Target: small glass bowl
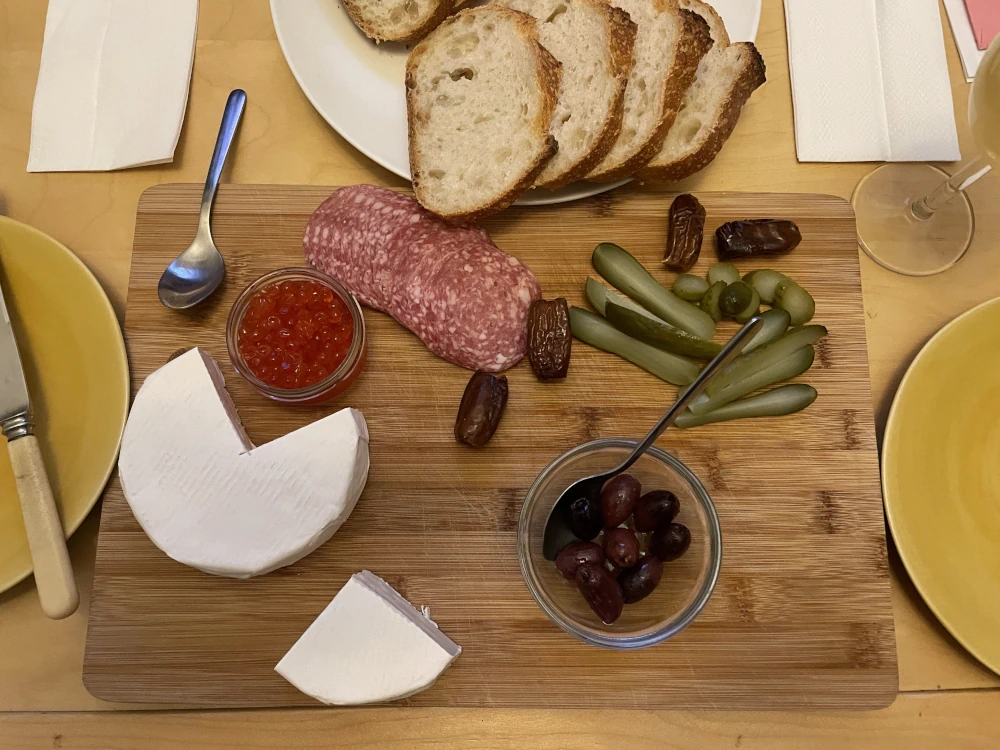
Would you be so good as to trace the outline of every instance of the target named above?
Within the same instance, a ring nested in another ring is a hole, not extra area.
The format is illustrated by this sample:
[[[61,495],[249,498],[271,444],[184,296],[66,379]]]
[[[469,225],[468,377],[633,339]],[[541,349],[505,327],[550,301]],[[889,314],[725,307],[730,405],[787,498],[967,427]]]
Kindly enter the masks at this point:
[[[360,373],[366,361],[366,333],[364,317],[361,308],[351,292],[338,281],[324,274],[309,268],[289,268],[274,271],[264,275],[252,283],[242,292],[233,305],[227,321],[227,348],[234,367],[255,389],[268,398],[285,403],[313,404],[329,400],[347,389]],[[285,281],[300,281],[304,280],[318,282],[329,289],[344,302],[352,318],[354,335],[349,349],[343,361],[330,375],[314,384],[300,389],[283,389],[267,384],[255,376],[239,353],[237,343],[238,330],[251,299],[264,287]]]
[[[653,490],[671,490],[679,498],[681,510],[676,520],[691,530],[691,545],[683,556],[665,564],[662,580],[653,593],[637,603],[625,605],[621,617],[612,625],[605,625],[591,609],[573,582],[562,577],[553,562],[545,559],[542,548],[545,524],[560,494],[574,481],[612,468],[621,463],[637,444],[633,441],[618,439],[600,439],[576,447],[555,459],[539,475],[529,490],[521,509],[517,540],[520,565],[528,589],[546,615],[563,630],[586,643],[612,649],[628,650],[648,647],[674,636],[690,624],[708,603],[719,573],[722,554],[721,528],[714,505],[704,486],[679,459],[655,447],[650,448],[627,472],[640,481],[644,493]]]

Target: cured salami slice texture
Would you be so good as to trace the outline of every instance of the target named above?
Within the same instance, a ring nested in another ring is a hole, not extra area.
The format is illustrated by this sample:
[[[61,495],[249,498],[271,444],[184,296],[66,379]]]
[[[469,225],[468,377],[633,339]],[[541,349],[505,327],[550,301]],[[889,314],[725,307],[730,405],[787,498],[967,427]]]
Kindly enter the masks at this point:
[[[530,269],[499,249],[479,227],[450,225],[423,209],[415,201],[383,188],[363,185],[340,189],[319,207],[308,223],[303,243],[308,263],[343,282],[365,305],[386,312],[416,334],[432,352],[463,367],[490,372],[506,370],[525,356],[527,314],[532,302],[540,297],[540,288]]]
[[[540,297],[540,289],[533,275],[524,265],[488,242],[452,240],[440,243],[437,254],[415,267],[396,288],[391,303],[393,316],[418,336],[433,352],[446,359],[471,369],[493,372],[505,370],[517,363],[526,353],[526,321],[531,303]]]
[[[345,284],[363,304],[379,309],[385,309],[382,300],[378,297],[374,284],[375,262],[391,236],[408,222],[426,220],[429,215],[412,200],[395,192],[369,185],[359,185],[338,189],[316,210],[307,225],[304,240],[304,253],[308,263]]]

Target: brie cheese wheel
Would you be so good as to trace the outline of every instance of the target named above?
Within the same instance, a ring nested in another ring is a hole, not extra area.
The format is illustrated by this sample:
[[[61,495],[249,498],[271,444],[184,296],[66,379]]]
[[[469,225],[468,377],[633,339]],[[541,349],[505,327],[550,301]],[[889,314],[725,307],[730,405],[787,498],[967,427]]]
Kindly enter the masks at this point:
[[[350,515],[366,483],[369,465],[367,425],[361,413],[348,407],[260,447],[254,447],[242,428],[217,363],[199,349],[192,349],[150,374],[136,395],[123,435],[118,466],[123,493],[136,518],[153,543],[174,560],[212,574],[241,578],[267,573],[297,561],[327,541]]]
[[[298,689],[326,704],[353,705],[400,699],[428,688],[461,652],[461,648],[439,630],[435,623],[415,608],[383,580],[368,571],[362,571],[352,577],[279,662],[274,669]]]

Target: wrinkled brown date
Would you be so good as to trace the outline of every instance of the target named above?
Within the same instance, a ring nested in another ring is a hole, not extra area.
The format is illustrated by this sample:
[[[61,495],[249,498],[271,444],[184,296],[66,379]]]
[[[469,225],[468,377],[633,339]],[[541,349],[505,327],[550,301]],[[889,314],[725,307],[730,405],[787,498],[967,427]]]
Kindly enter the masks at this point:
[[[667,526],[660,528],[653,533],[649,546],[650,552],[662,561],[667,562],[677,559],[689,548],[691,540],[690,530],[686,526],[676,523],[672,523]]]
[[[758,219],[752,220],[727,222],[716,229],[717,250],[719,259],[729,261],[759,255],[776,255],[789,252],[799,245],[801,238],[800,230],[794,222],[785,220]]]
[[[608,560],[614,565],[620,568],[629,568],[638,561],[640,549],[638,540],[634,532],[627,528],[616,528],[605,531],[603,539],[604,550]]]
[[[658,585],[663,575],[663,564],[655,555],[645,555],[636,565],[621,572],[617,581],[622,589],[624,603],[629,604],[637,602],[649,595]]]
[[[529,309],[527,329],[527,346],[529,362],[534,373],[541,380],[563,379],[567,374],[570,360],[572,342],[567,301],[563,297],[550,301],[536,300]]]
[[[622,590],[615,578],[602,566],[585,565],[578,568],[575,575],[577,587],[597,616],[606,624],[612,624],[620,617],[624,603]]]
[[[633,515],[634,528],[638,532],[651,532],[658,528],[671,522],[677,515],[680,509],[679,501],[674,493],[664,490],[655,490],[642,495],[634,508]]]
[[[556,557],[555,564],[560,573],[567,579],[574,580],[578,568],[583,565],[594,565],[599,566],[603,565],[605,558],[604,550],[598,544],[591,542],[575,542],[564,548]]]
[[[669,213],[666,252],[662,262],[667,269],[680,273],[687,272],[697,261],[702,247],[704,226],[706,217],[706,211],[695,196],[688,194],[680,194],[673,200]]]
[[[508,384],[505,376],[498,377],[488,373],[476,372],[468,382],[461,401],[455,425],[455,437],[459,442],[475,447],[484,447],[493,436],[501,419],[508,398]]]
[[[641,486],[638,480],[627,474],[619,474],[607,481],[603,486],[601,492],[601,511],[605,528],[614,528],[623,523],[632,513],[633,509],[641,494]]]

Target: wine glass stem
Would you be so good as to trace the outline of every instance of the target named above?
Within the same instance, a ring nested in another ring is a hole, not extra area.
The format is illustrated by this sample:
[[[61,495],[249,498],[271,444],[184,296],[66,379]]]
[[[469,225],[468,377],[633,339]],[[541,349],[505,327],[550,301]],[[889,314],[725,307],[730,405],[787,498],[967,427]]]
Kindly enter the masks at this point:
[[[911,206],[911,212],[914,218],[921,220],[929,219],[932,215],[960,192],[965,190],[992,169],[990,164],[984,157],[977,157],[966,164],[948,180],[923,199],[913,202]]]

